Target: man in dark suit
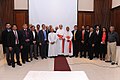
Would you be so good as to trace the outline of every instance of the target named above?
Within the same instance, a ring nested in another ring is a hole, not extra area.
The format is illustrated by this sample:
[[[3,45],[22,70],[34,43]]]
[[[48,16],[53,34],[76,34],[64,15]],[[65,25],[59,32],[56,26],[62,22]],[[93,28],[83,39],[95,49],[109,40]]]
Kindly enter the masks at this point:
[[[8,36],[9,32],[10,34],[11,29],[11,25],[7,23],[6,25],[6,29],[2,32],[2,42],[4,55],[6,52],[6,57],[7,63],[10,67],[11,65],[11,63],[10,54],[11,56],[8,45],[8,39],[9,41]]]
[[[41,45],[40,47],[39,42],[37,42],[37,56],[40,56],[41,50]],[[36,27],[37,36],[38,36],[40,29],[40,25],[38,23]]]
[[[24,23],[23,28],[21,31],[21,53],[22,63],[25,64],[25,62],[30,62],[28,58],[28,54],[30,49],[30,45],[31,37],[30,30],[28,28],[27,24],[25,24]]]
[[[48,39],[48,35],[46,30],[45,29],[45,24],[42,24],[42,30],[40,30],[39,35],[38,39],[39,37],[39,45],[41,45],[41,58],[44,59],[44,58],[47,59],[47,51]]]
[[[47,35],[47,37],[50,32],[50,30],[52,26],[53,25],[49,25],[49,26],[50,27],[46,26],[46,30],[45,28]],[[46,54],[48,58],[48,51],[49,43],[47,43],[47,47],[46,51],[47,49]]]
[[[95,33],[93,27],[91,27],[90,30],[88,41],[88,55],[90,60],[94,59],[93,58],[94,49],[95,43]]]
[[[78,57],[79,50],[80,48],[79,49],[80,45],[79,47],[80,43],[80,32],[79,32],[76,24],[74,27],[74,30],[72,32],[73,36],[72,40],[73,46],[73,56]]]
[[[98,25],[94,28],[96,28],[95,31],[95,57],[98,58],[99,58],[100,50],[101,38],[102,34],[99,26]]]
[[[37,61],[38,60],[37,55],[37,45],[38,37],[37,33],[35,29],[35,26],[33,24],[31,27],[31,36],[30,49],[30,58],[32,62],[33,58],[34,55],[34,57]],[[33,54],[33,53],[34,53],[35,54]]]
[[[84,58],[86,58],[87,46],[89,35],[87,34],[90,34],[86,31],[85,26],[82,26],[82,30],[80,32],[81,37],[80,48],[80,58],[82,58],[84,56]],[[83,53],[84,51],[84,54]]]
[[[16,55],[17,65],[22,66],[22,64],[20,62],[20,55],[19,57],[20,49],[20,34],[17,30],[17,26],[15,25],[12,26],[12,31],[9,33],[8,38],[8,42],[9,50],[11,53],[11,61],[13,69],[15,66],[14,53],[16,53]]]

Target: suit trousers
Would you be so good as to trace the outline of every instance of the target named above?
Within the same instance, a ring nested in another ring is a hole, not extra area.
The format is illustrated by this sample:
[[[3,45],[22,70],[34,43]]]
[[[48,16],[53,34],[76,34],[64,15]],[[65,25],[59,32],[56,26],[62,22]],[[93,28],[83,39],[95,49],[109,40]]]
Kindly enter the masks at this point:
[[[37,44],[31,44],[30,47],[30,57],[32,60],[33,56],[33,54],[36,59],[37,55]]]
[[[21,54],[22,62],[28,61],[28,56],[30,48],[30,44],[28,43],[27,43],[23,45],[23,49],[21,50]]]
[[[14,55],[16,52],[16,58],[18,65],[20,62],[20,54],[19,56],[20,52],[20,48],[19,45],[15,45],[13,48],[13,50],[11,52],[11,60],[12,64],[15,64]]]
[[[5,47],[6,57],[7,64],[11,64],[11,52],[9,51],[9,47]]]

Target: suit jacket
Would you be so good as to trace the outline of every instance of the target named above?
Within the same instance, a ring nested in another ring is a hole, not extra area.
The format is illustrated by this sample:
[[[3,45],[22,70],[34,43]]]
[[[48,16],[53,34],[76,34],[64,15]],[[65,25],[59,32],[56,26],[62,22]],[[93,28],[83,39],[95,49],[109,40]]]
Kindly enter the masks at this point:
[[[91,35],[90,37],[89,35],[88,42],[89,45],[95,44],[95,38],[96,40],[95,35],[96,35],[94,31]],[[90,33],[89,32],[89,34],[90,34]]]
[[[45,38],[43,31],[44,30],[40,30],[39,33],[38,38],[38,42],[44,44],[42,43],[48,42],[48,34],[46,30],[44,31],[46,31],[46,35],[47,39],[46,41],[44,40]]]
[[[102,35],[102,32],[100,30],[98,35],[96,32],[95,30],[95,44],[100,44]]]
[[[31,33],[29,29],[27,29],[27,37],[25,31],[23,28],[20,32],[21,45],[31,44],[30,43],[31,41],[31,37]],[[28,42],[26,42],[26,39],[29,39],[30,41]]]
[[[36,41],[37,44],[38,40],[38,34],[35,29],[35,37],[34,39],[33,33],[34,32],[30,31],[31,35],[31,40],[30,44],[33,44],[33,41]]]
[[[75,35],[76,41],[81,41],[80,36],[81,38],[80,31],[77,30]],[[74,29],[72,32],[73,36],[72,40],[74,43]]]
[[[10,32],[10,30],[9,32],[6,28],[2,33],[2,40],[3,48],[8,47],[8,40],[9,40],[8,36]]]
[[[9,38],[8,43],[9,48],[10,47],[14,47],[15,46],[15,42],[16,40],[15,35],[13,31],[12,31],[9,33],[8,40]],[[18,45],[22,44],[21,43],[20,37],[20,33],[21,32],[17,31],[18,37],[18,41],[19,41]]]
[[[89,34],[90,33],[85,30],[84,37],[84,42],[85,44],[88,43]],[[80,35],[81,38],[81,42],[82,40],[82,31],[81,29],[80,33],[81,37]]]

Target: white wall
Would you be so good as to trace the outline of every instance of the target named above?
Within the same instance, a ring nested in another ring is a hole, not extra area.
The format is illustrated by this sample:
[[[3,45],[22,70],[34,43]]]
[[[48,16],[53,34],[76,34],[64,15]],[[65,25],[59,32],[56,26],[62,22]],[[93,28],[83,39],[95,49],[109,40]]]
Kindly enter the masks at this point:
[[[30,7],[29,5],[29,22],[30,24],[34,24],[35,25],[39,23],[39,24],[46,23],[44,24],[48,25],[52,24],[53,26],[54,27],[60,25],[58,24],[63,24],[61,25],[66,26],[64,28],[67,26],[69,26],[72,31],[74,25],[77,24],[77,0],[30,0],[29,3]],[[45,6],[46,5],[48,6]]]
[[[114,8],[118,6],[120,6],[120,0],[112,0],[112,8]]]
[[[94,0],[78,0],[78,11],[94,11]]]
[[[28,9],[28,0],[14,0],[14,9],[18,9],[17,10],[19,9],[26,10]]]
[[[78,11],[94,11],[94,0],[78,0]],[[28,9],[28,0],[14,0],[14,9]],[[120,1],[120,0],[113,0],[116,1]]]

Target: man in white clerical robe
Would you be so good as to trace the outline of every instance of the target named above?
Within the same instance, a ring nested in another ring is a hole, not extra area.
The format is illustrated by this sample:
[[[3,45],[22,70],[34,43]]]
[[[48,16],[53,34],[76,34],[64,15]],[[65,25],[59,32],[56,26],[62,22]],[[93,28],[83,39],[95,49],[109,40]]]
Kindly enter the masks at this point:
[[[66,27],[66,30],[64,34],[65,40],[64,53],[64,55],[69,56],[73,56],[73,52],[72,39],[73,35],[69,28],[70,27]]]
[[[59,25],[59,28],[56,33],[58,38],[57,43],[57,47],[56,45],[57,49],[56,50],[58,55],[63,55],[64,51],[64,33],[63,26],[61,25]]]
[[[56,47],[57,35],[58,34],[54,33],[54,29],[52,28],[51,27],[51,31],[48,35],[49,47],[48,53],[48,57],[56,57],[57,56]]]

